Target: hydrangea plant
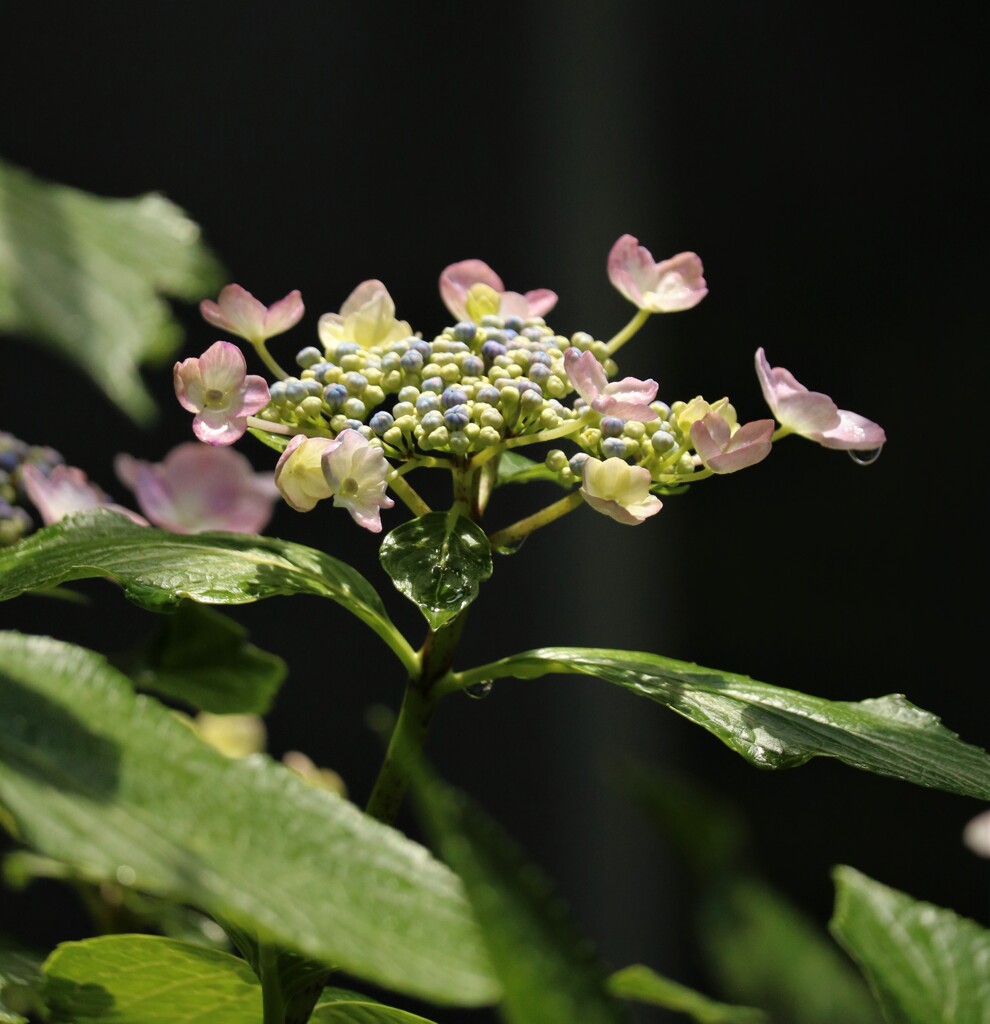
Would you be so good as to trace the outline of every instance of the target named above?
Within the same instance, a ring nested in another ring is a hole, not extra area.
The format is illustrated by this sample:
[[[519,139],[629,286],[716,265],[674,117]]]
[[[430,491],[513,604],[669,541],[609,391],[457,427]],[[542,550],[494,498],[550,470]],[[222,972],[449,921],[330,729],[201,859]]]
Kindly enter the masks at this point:
[[[3,730],[0,739],[0,810],[34,864],[124,903],[144,928],[61,945],[41,964],[0,958],[0,1020],[80,1021],[302,1024],[307,1021],[410,1023],[444,1019],[445,1006],[492,1007],[501,1019],[519,1024],[623,1022],[633,1001],[684,1013],[699,1021],[767,1021],[760,1007],[730,1006],[689,990],[641,964],[609,975],[514,845],[483,812],[432,772],[424,748],[434,709],[450,693],[484,693],[496,678],[573,674],[595,677],[686,716],[760,768],[786,768],[820,755],[914,784],[990,800],[990,758],[898,694],[839,703],[653,653],[581,647],[538,648],[477,665],[460,641],[465,618],[493,571],[492,551],[511,553],[530,535],[585,504],[602,516],[601,529],[662,528],[664,503],[706,480],[754,467],[790,434],[871,464],[887,441],[883,427],[809,389],[758,349],[754,366],[770,415],[742,423],[728,396],[664,396],[657,380],[620,374],[616,355],[653,315],[689,311],[708,294],[701,259],[692,252],[657,261],[635,236],[623,235],[607,257],[607,278],[636,311],[611,338],[559,333],[550,320],[558,297],[547,288],[514,292],[479,258],[453,263],[438,276],[449,323],[428,335],[400,319],[385,283],[361,281],[289,360],[268,350],[273,337],[284,347],[306,312],[298,290],[268,306],[236,283],[201,304],[202,317],[224,336],[174,366],[174,388],[196,436],[154,465],[121,452],[115,468],[141,510],[124,508],[53,452],[0,436],[1,599],[97,576],[111,578],[142,606],[170,613],[162,633],[124,666],[52,639],[0,633]],[[338,778],[296,751],[279,764],[266,756],[260,720],[284,674],[205,605],[234,605],[292,593],[325,596],[365,624],[392,651],[405,686],[376,782],[363,809],[348,801]],[[838,871],[835,936],[859,963],[875,994],[850,988],[848,1020],[935,1021],[952,989],[956,1024],[988,1020],[987,934],[973,923],[924,905],[846,868]],[[263,535],[275,499],[299,512],[341,517],[381,537],[380,561],[397,590],[423,613],[424,636],[410,639],[392,621],[382,594],[345,562],[310,547]],[[486,528],[485,511],[499,487],[536,480],[556,482],[564,494],[505,527]],[[410,792],[432,853],[393,826]],[[421,473],[449,473],[448,498],[429,505],[415,485]],[[259,473],[231,446],[251,438],[266,447],[270,470]],[[169,710],[174,699],[200,713],[182,717]],[[892,914],[899,920],[896,942],[883,927]],[[33,533],[32,506],[46,525]]]

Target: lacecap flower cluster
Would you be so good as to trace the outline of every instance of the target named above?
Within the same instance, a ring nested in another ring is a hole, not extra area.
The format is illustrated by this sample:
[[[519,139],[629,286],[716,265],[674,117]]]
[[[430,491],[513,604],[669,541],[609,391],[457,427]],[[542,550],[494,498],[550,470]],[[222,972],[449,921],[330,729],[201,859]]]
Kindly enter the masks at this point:
[[[480,259],[451,264],[439,277],[440,296],[454,321],[429,340],[396,315],[395,303],[382,281],[368,280],[357,286],[339,309],[318,318],[318,342],[298,349],[292,373],[284,371],[268,350],[267,341],[297,325],[305,311],[296,291],[268,308],[235,283],[224,288],[216,302],[204,302],[200,308],[207,322],[250,343],[275,380],[248,373],[242,350],[223,339],[202,354],[174,365],[177,399],[194,415],[193,428],[198,439],[216,447],[232,444],[248,429],[281,452],[274,475],[277,486],[291,507],[306,512],[326,498],[348,509],[360,526],[381,531],[380,512],[393,506],[389,489],[417,514],[427,509],[405,478],[417,466],[446,466],[463,479],[506,451],[542,443],[545,469],[595,509],[623,523],[636,524],[661,510],[660,497],[711,476],[739,471],[766,458],[774,441],[793,432],[827,447],[874,454],[886,439],[878,424],[838,408],[828,396],[807,390],[787,370],[771,367],[760,348],[755,367],[773,417],[742,424],[728,398],[663,402],[655,379],[618,378],[614,355],[653,314],[686,311],[708,294],[701,259],[689,252],[659,262],[629,234],[613,245],[607,264],[610,282],[637,308],[632,320],[608,341],[580,332],[562,336],[546,322],[558,296],[547,288],[521,293],[507,290],[499,276]]]

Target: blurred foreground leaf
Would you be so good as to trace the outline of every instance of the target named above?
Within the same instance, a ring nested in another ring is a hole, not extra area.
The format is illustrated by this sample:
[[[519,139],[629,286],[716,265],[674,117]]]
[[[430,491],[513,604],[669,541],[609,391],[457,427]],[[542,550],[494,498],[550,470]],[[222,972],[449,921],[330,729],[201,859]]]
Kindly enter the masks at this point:
[[[414,782],[413,791],[426,832],[443,857],[460,876],[478,920],[491,961],[504,993],[498,1010],[507,1024],[560,1024],[565,1021],[586,1024],[620,1024],[628,1019],[624,1005],[607,992],[606,973],[590,944],[581,935],[566,906],[545,877],[525,857],[503,830],[466,796],[441,782],[423,764],[410,768]]]
[[[40,961],[17,945],[10,944],[0,935],[0,1024],[27,1024],[26,1015],[39,1007],[42,978]]]
[[[485,679],[509,676],[527,679],[553,673],[575,673],[599,677],[664,705],[708,730],[757,767],[777,769],[799,766],[815,756],[833,757],[857,768],[924,786],[990,800],[990,754],[961,740],[934,715],[912,705],[898,694],[855,702],[831,701],[759,682],[749,678],[647,653],[571,647],[533,650],[483,666]]]
[[[990,932],[975,922],[887,887],[846,866],[835,868],[836,906],[829,928],[862,969],[883,1009],[888,1024],[990,1024]]]
[[[223,282],[221,265],[201,241],[199,228],[176,206],[157,193],[130,199],[108,199],[38,178],[0,161],[0,332],[31,337],[43,342],[86,373],[109,399],[134,420],[145,424],[153,419],[156,408],[140,377],[139,367],[146,362],[162,362],[177,350],[183,335],[164,297],[193,301],[215,294]]]
[[[303,781],[294,772],[264,756],[232,761],[211,749],[157,701],[134,693],[129,681],[94,653],[55,640],[0,632],[0,800],[25,845],[70,864],[91,880],[111,880],[191,905],[243,927],[265,940],[386,987],[440,1003],[475,1005],[496,1000],[498,991],[475,921],[457,878],[424,849],[339,797]]]
[[[732,1006],[712,1000],[695,991],[659,975],[644,965],[632,965],[613,974],[609,980],[609,989],[615,995],[647,1004],[685,1013],[700,1024],[769,1024],[769,1019],[762,1011],[748,1007]]]

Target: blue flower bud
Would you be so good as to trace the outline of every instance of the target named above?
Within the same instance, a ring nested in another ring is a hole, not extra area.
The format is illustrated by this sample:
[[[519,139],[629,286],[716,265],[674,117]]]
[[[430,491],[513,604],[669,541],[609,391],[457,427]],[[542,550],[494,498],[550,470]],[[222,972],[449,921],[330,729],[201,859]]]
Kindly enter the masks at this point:
[[[604,437],[618,437],[623,434],[625,423],[621,418],[615,417],[607,416],[602,419],[600,425],[600,429]]]
[[[524,323],[523,319],[517,316],[511,316],[505,319],[505,328],[517,332],[521,331],[524,327]]]
[[[458,431],[463,431],[470,421],[470,417],[468,409],[466,405],[457,405],[447,410],[443,417],[444,423],[451,432]]]
[[[468,321],[461,321],[454,325],[453,330],[453,334],[456,339],[465,342],[469,342],[474,339],[477,329],[475,323]]]
[[[505,355],[506,349],[504,345],[498,341],[490,339],[485,341],[481,348],[481,352],[485,359],[492,361],[499,356]]]
[[[626,457],[626,443],[621,437],[604,437],[601,443],[601,450],[605,459],[613,457],[623,459]]]
[[[342,384],[336,383],[324,387],[323,396],[324,400],[332,412],[337,412],[342,404],[348,396],[347,388]]]
[[[350,393],[354,395],[358,395],[362,393],[368,385],[368,379],[364,374],[354,371],[345,374],[341,381],[347,388]]]
[[[299,351],[296,356],[296,363],[303,368],[309,368],[324,360],[324,354],[318,349],[312,346],[308,346]]]
[[[407,352],[401,356],[400,363],[403,369],[411,373],[415,373],[420,371],[424,364],[424,354],[414,349]]]
[[[657,430],[650,439],[654,452],[660,455],[666,454],[675,447],[676,441],[673,435],[663,430]]]
[[[393,426],[394,422],[394,417],[386,411],[379,411],[369,420],[369,425],[373,432],[380,437],[384,435],[387,430]]]
[[[417,351],[426,359],[430,357],[432,353],[432,348],[430,343],[420,338],[412,338],[409,343],[409,349]]]
[[[590,456],[586,453],[580,451],[570,458],[568,465],[569,469],[579,478],[582,474],[584,464]]]
[[[360,351],[360,346],[354,342],[342,342],[337,345],[336,352],[336,359],[338,362],[347,355],[350,355]]]
[[[485,385],[478,390],[475,396],[475,400],[480,403],[491,405],[496,405],[499,398],[499,392],[497,388],[491,385]]]
[[[444,408],[449,409],[466,403],[467,399],[466,393],[460,387],[448,387],[443,392],[440,397],[441,404]]]
[[[485,367],[483,359],[475,355],[470,355],[463,360],[461,364],[461,371],[464,376],[483,376]]]
[[[285,395],[287,400],[293,404],[297,404],[307,397],[307,392],[304,382],[295,378],[290,378],[285,381]]]
[[[440,409],[441,404],[441,400],[439,396],[433,392],[429,392],[421,395],[416,401],[415,404],[416,411],[423,415],[429,412]]]
[[[421,392],[435,392],[439,394],[445,387],[445,383],[442,377],[438,376],[433,376],[423,380],[421,384]]]

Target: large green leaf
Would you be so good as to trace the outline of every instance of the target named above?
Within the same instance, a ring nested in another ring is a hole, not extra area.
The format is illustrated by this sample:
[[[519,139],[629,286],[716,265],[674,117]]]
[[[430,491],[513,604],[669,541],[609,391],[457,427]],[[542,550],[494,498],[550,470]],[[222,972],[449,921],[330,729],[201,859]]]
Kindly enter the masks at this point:
[[[896,694],[857,702],[835,702],[767,684],[738,675],[646,653],[586,648],[541,648],[485,665],[465,676],[465,685],[477,678],[491,679],[507,676],[528,679],[552,673],[576,673],[598,677],[665,705],[708,730],[756,766],[775,769],[799,766],[815,756],[834,757],[854,767],[924,786],[990,800],[990,754],[961,740],[935,717]],[[456,675],[448,689],[462,684]]]
[[[215,752],[155,700],[134,693],[129,681],[94,653],[47,638],[0,632],[0,799],[26,845],[75,867],[92,879],[109,879],[190,904],[254,932],[263,939],[388,987],[440,1002],[476,1005],[497,999],[498,991],[475,921],[457,878],[423,849],[334,794],[306,783],[289,769],[264,756],[232,761]]]
[[[179,700],[196,709],[218,714],[245,713],[265,714],[270,708],[274,697],[286,676],[286,665],[282,659],[249,643],[245,628],[214,608],[183,600],[174,613],[160,616],[154,633],[129,650],[114,656],[113,663],[130,676],[138,688]]]
[[[194,301],[214,293],[222,283],[222,268],[201,240],[199,227],[162,195],[151,194],[131,199],[109,199],[34,178],[24,171],[0,162],[0,331],[38,338],[88,374],[113,402],[137,421],[148,422],[155,414],[155,406],[140,377],[139,366],[148,361],[161,362],[178,348],[183,334],[164,297]]]
[[[433,630],[442,627],[469,605],[478,595],[480,584],[492,574],[491,550],[485,532],[473,521],[452,511],[428,513],[401,525],[390,532],[380,547],[380,560],[399,591],[417,605]]]
[[[835,868],[836,906],[829,928],[862,969],[880,1003],[888,1024],[990,1024],[990,931],[975,922],[882,885],[850,867]]]
[[[711,999],[678,983],[659,975],[644,965],[632,965],[610,976],[609,990],[617,996],[684,1013],[700,1024],[769,1024],[766,1014],[755,1008],[732,1006]]]
[[[606,972],[553,887],[494,821],[467,797],[436,779],[424,764],[413,767],[414,793],[425,829],[445,860],[459,873],[479,922],[492,963],[505,993],[499,1011],[507,1024],[615,1024],[628,1020],[624,1005],[607,991]]]
[[[389,618],[378,595],[365,578],[345,563],[306,546],[273,538],[235,533],[208,533],[181,535],[135,524],[124,516],[102,508],[75,514],[28,537],[10,548],[0,549],[0,601],[71,580],[106,576],[121,585],[129,599],[152,609],[174,608],[183,598],[209,604],[243,604],[278,595],[313,594],[332,599],[363,621],[389,644],[408,669],[417,667],[416,656]]]
[[[60,945],[46,961],[44,995],[54,1024],[203,1024],[257,1024],[261,1019],[262,1000],[261,987],[246,961],[220,951],[151,935],[109,935]]]

